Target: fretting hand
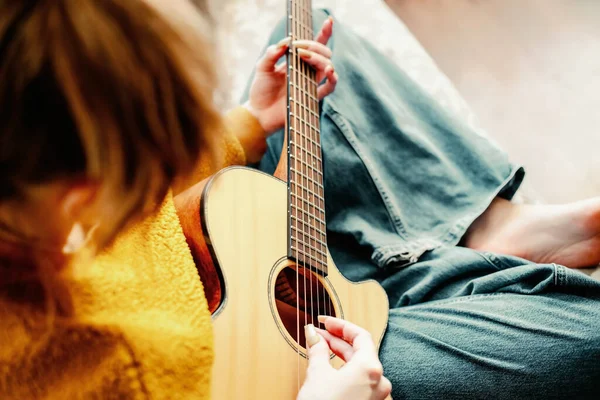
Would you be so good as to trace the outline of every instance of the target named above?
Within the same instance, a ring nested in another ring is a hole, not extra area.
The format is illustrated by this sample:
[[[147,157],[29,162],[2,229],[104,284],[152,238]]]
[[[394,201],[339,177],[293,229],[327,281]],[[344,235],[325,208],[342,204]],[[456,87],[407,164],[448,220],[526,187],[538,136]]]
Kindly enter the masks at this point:
[[[287,52],[291,44],[291,38],[286,38],[276,45],[270,46],[263,57],[257,63],[255,77],[251,86],[248,100],[244,105],[257,119],[268,136],[283,127],[286,119],[287,83],[287,67],[285,63],[277,65],[278,60]],[[293,46],[298,50],[300,57],[315,69],[317,73],[317,82],[328,80],[318,88],[318,96],[319,100],[330,94],[334,91],[338,78],[331,61],[332,53],[326,45],[332,35],[333,25],[333,18],[328,18],[324,23],[320,32],[314,41],[304,40],[294,41]]]
[[[306,337],[309,344],[309,363],[306,380],[298,396],[297,400],[384,400],[389,396],[392,387],[390,381],[383,376],[383,370],[377,354],[376,348],[370,335],[366,330],[346,321],[331,317],[326,317],[323,321],[327,330],[317,330],[310,324],[306,329]],[[338,371],[330,365],[330,350],[347,363]]]

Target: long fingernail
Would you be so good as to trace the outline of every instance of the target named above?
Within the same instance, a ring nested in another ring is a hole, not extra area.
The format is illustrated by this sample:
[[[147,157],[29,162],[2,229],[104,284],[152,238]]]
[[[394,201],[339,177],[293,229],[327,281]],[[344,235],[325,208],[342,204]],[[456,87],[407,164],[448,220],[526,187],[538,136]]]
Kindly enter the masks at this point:
[[[318,321],[321,323],[325,323],[326,321],[329,317],[330,316],[319,315],[318,317]]]
[[[307,49],[310,47],[310,43],[307,41],[301,40],[297,40],[293,42],[294,47],[298,48]]]
[[[298,50],[299,57],[300,56],[308,59],[312,57],[312,55],[310,51],[300,48]]]
[[[313,324],[309,324],[305,326],[305,335],[307,344],[309,348],[313,346],[319,342],[320,338],[316,331],[316,330]]]
[[[277,46],[280,47],[280,48],[289,46],[291,42],[291,37],[288,37],[283,39],[279,42],[278,42]]]

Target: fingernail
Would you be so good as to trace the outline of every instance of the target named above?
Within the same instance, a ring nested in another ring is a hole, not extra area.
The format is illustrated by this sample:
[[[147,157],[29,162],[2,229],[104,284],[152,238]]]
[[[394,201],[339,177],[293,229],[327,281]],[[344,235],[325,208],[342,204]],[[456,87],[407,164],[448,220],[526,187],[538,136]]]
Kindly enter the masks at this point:
[[[279,42],[278,42],[277,46],[280,47],[280,48],[289,46],[289,45],[291,42],[291,37],[288,37],[283,39]]]
[[[339,80],[339,76],[337,72],[334,73],[334,78],[335,80]]]
[[[298,40],[293,42],[294,47],[299,48],[305,49],[309,48],[309,42],[301,40]]]
[[[309,324],[305,326],[305,333],[306,341],[308,345],[309,348],[313,346],[319,342],[320,338],[316,331],[316,330],[314,326],[315,325]]]
[[[331,23],[332,25],[334,22],[334,21],[333,17],[329,16],[328,19]]]
[[[325,323],[326,321],[329,317],[329,316],[320,315],[319,317],[318,315],[318,321],[321,323]]]
[[[312,55],[310,51],[300,48],[298,50],[299,57],[300,56],[308,59],[312,57]]]

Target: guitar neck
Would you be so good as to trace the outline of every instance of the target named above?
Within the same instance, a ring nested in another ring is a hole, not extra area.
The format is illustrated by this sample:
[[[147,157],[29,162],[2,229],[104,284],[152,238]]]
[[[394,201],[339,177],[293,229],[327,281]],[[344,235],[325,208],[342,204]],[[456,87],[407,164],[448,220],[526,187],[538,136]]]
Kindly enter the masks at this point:
[[[300,264],[325,275],[327,274],[327,257],[322,158],[320,135],[320,114],[315,71],[299,57],[296,49],[292,45],[288,54],[288,119],[287,123],[288,175],[289,236],[288,257]],[[292,40],[313,40],[312,0],[288,0],[288,33]]]

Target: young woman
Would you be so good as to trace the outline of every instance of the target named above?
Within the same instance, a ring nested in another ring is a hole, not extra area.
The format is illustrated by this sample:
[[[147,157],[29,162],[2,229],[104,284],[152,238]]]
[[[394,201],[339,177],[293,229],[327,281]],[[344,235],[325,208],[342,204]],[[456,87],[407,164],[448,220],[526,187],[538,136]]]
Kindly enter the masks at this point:
[[[275,66],[286,45],[282,25],[273,34],[270,46],[258,65],[245,108],[236,109],[221,123],[211,105],[213,75],[208,26],[183,2],[140,1],[40,0],[24,2],[0,2],[0,207],[2,263],[0,309],[0,393],[2,398],[198,398],[207,397],[212,352],[210,322],[200,284],[167,188],[182,189],[224,164],[259,160],[268,134],[283,125],[282,73]],[[390,324],[380,352],[386,373],[394,383],[393,398],[596,398],[600,379],[600,283],[554,262],[574,267],[600,262],[600,200],[559,207],[520,207],[509,202],[524,175],[500,150],[450,116],[371,46],[337,23],[334,35],[326,12],[318,12],[315,26],[323,26],[316,42],[296,44],[310,49],[306,56],[329,82],[320,90],[324,96],[339,82],[323,104],[322,126],[330,249],[339,266],[349,278],[378,278],[390,296]],[[369,339],[359,327],[330,318],[321,337],[308,328],[312,362],[299,399],[382,399],[390,389]],[[281,134],[271,136],[260,168],[273,170],[281,148]],[[327,366],[327,345],[348,351],[349,364],[338,372]],[[330,53],[321,45],[330,40],[336,72],[327,68]]]
[[[175,211],[172,195],[225,165],[259,160],[265,148],[265,137],[284,126],[285,73],[274,65],[290,44],[287,39],[269,49],[259,63],[249,102],[221,120],[212,102],[216,82],[210,23],[187,1],[168,2],[149,0],[48,0],[0,1],[0,279],[0,399],[142,398],[209,398],[212,345],[210,318],[203,289]],[[325,322],[328,332],[317,333],[312,326],[306,327],[311,359],[308,375],[298,399],[385,399],[391,389],[368,333],[349,323],[331,318]],[[325,45],[332,33],[332,20],[326,20],[316,41],[294,43],[325,82],[318,91],[321,98],[333,92],[338,78],[330,60],[331,52]],[[341,372],[330,368],[328,348],[343,352],[349,362]]]

